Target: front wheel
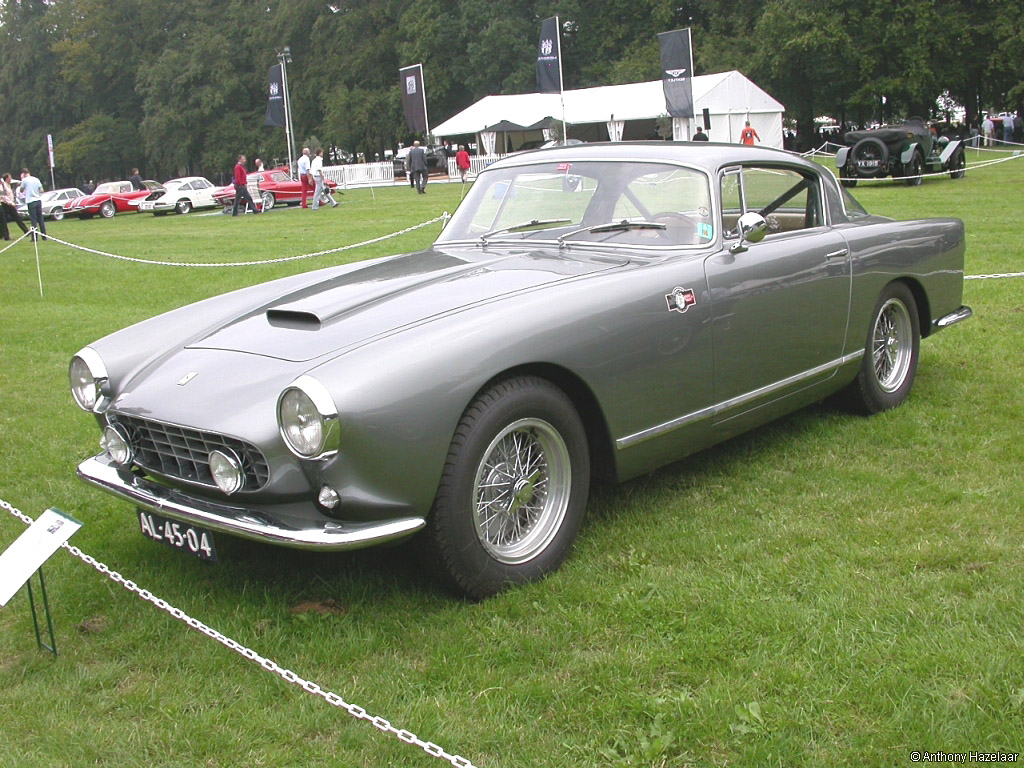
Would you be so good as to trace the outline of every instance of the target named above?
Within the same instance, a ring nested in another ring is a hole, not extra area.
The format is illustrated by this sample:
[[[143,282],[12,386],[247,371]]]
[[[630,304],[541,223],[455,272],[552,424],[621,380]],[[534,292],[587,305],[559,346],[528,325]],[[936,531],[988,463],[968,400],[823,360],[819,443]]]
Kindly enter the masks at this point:
[[[590,467],[585,429],[570,399],[549,381],[532,377],[517,377],[500,382],[477,398],[466,410],[456,429],[423,539],[429,561],[449,585],[472,598],[481,599],[495,595],[509,585],[535,581],[557,568],[567,556],[581,526],[589,489]]]
[[[907,399],[913,385],[918,364],[920,343],[920,323],[913,294],[904,283],[896,282],[888,285],[882,292],[874,310],[866,341],[860,372],[845,393],[848,405],[859,413],[872,414],[899,406]]]
[[[915,151],[912,160],[904,167],[905,183],[909,186],[920,186],[923,182],[922,174],[923,172],[923,162],[920,154]]]
[[[116,208],[115,204],[111,199],[101,204],[99,212],[102,217],[108,219],[113,217],[116,212]]]
[[[956,180],[965,178],[966,166],[965,153],[962,150],[957,152],[950,164],[950,178]]]
[[[52,210],[51,214],[54,221],[60,221],[64,219],[65,213],[63,207],[57,207]]]

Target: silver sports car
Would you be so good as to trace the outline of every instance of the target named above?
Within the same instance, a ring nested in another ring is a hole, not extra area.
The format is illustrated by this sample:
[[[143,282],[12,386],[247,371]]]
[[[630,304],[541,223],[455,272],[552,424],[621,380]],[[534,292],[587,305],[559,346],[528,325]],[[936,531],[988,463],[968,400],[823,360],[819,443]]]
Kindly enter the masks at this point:
[[[229,293],[134,325],[83,348],[70,363],[71,388],[77,403],[100,423],[102,451],[77,469],[82,479],[134,504],[142,534],[208,559],[215,559],[214,535],[224,533],[297,548],[343,550],[416,536],[425,560],[455,589],[478,599],[554,570],[568,554],[583,520],[591,478],[624,481],[833,394],[865,414],[891,408],[907,399],[914,381],[922,338],[972,315],[962,303],[965,227],[956,218],[899,222],[867,213],[826,169],[786,152],[745,146],[657,142],[578,145],[510,156],[484,170],[431,249],[316,271]]]

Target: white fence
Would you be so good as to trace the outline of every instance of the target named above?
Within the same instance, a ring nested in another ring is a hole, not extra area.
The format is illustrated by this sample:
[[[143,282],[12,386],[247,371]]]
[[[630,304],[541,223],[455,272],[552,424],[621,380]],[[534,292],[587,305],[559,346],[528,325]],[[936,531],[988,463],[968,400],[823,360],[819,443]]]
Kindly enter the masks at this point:
[[[392,160],[387,162],[363,163],[347,165],[325,166],[323,172],[325,178],[336,183],[343,189],[376,186],[389,186],[405,180],[396,179]],[[469,175],[474,176],[492,163],[504,157],[504,155],[493,155],[491,156],[471,156]],[[453,156],[447,159],[447,172],[448,180],[457,180],[461,178]]]

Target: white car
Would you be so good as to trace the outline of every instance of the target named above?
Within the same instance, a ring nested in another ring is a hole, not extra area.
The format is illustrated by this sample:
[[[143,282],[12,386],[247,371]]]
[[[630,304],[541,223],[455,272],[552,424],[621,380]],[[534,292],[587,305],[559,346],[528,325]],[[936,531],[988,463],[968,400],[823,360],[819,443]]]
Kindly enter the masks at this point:
[[[64,188],[45,192],[41,195],[42,213],[44,217],[50,217],[57,221],[63,220],[68,202],[76,198],[84,196],[83,192],[77,188]],[[19,215],[22,219],[29,219],[26,203],[22,203],[16,207]]]
[[[155,191],[138,203],[139,212],[151,212],[156,215],[165,214],[172,211],[183,215],[194,209],[214,207],[218,204],[212,195],[217,188],[208,180],[202,177],[183,177],[164,182],[164,189]]]

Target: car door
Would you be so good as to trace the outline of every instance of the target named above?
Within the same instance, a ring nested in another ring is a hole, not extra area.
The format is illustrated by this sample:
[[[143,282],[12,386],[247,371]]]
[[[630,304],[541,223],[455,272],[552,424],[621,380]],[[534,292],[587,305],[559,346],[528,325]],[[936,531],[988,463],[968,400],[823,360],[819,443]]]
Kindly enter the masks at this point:
[[[715,398],[724,419],[832,376],[843,353],[848,318],[851,283],[851,259],[844,237],[829,226],[820,175],[805,168],[779,164],[729,169],[719,177],[724,249],[705,260],[705,270],[711,298]],[[738,215],[753,210],[766,217],[768,233],[762,242],[741,244],[735,232]]]

